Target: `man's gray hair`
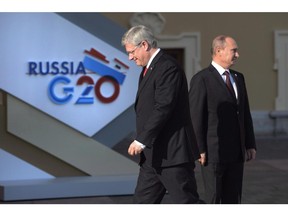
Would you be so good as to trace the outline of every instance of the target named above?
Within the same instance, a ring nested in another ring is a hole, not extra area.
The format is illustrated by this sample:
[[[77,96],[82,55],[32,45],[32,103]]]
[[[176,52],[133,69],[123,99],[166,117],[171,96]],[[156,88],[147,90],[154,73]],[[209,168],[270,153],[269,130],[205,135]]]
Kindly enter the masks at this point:
[[[230,37],[225,35],[224,35],[220,35],[218,36],[213,40],[211,48],[211,54],[214,55],[216,54],[216,48],[218,48],[219,47],[224,49],[226,45],[226,38]]]
[[[123,47],[124,46],[127,44],[132,44],[136,46],[140,44],[143,41],[147,41],[147,42],[151,47],[152,48],[157,48],[157,41],[154,36],[151,30],[145,26],[143,25],[137,25],[139,26],[135,26],[130,29],[123,35],[121,43]]]

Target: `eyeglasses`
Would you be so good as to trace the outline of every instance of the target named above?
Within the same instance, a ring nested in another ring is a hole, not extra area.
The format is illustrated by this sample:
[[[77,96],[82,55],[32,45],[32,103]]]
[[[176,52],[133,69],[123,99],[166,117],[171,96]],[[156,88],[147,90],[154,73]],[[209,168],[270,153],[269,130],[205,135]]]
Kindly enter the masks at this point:
[[[141,46],[142,42],[140,42],[140,43],[136,45],[136,46],[132,51],[128,51],[127,54],[130,55],[134,55],[135,52],[137,48],[139,48]]]

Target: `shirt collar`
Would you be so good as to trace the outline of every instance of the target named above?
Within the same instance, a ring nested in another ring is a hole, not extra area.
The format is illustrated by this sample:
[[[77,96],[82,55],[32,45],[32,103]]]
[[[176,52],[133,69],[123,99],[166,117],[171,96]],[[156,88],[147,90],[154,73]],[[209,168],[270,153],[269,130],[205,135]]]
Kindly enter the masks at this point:
[[[215,62],[213,60],[211,64],[216,68],[216,69],[221,76],[222,76],[225,71],[228,71],[230,73],[229,69],[225,69],[221,66]]]
[[[158,53],[159,53],[160,49],[159,47],[153,54],[149,60],[147,66],[146,64],[146,68],[149,68],[150,65],[153,60]]]

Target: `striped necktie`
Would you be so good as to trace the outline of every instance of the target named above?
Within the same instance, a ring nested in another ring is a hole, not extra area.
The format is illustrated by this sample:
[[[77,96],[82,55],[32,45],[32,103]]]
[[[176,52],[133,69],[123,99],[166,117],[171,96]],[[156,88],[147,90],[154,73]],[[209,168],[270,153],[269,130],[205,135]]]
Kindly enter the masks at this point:
[[[226,84],[229,90],[236,99],[236,97],[235,92],[230,79],[230,75],[228,71],[225,71],[224,73],[226,77]]]

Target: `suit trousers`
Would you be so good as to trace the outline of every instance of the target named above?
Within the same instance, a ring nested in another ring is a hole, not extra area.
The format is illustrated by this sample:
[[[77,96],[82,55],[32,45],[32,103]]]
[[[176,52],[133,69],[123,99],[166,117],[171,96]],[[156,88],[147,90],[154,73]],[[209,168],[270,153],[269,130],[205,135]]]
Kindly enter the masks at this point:
[[[135,191],[133,202],[139,204],[160,204],[167,190],[174,204],[195,203],[199,203],[199,198],[194,171],[195,165],[194,163],[188,163],[182,164],[175,166],[155,169],[144,162],[141,166],[136,188]]]
[[[205,166],[201,166],[201,170],[204,183],[205,191],[205,202],[209,204],[241,204],[242,187],[243,177],[244,162],[234,162],[232,163],[209,163]]]

